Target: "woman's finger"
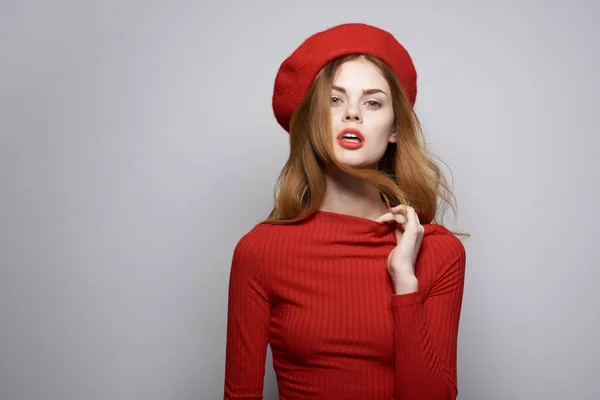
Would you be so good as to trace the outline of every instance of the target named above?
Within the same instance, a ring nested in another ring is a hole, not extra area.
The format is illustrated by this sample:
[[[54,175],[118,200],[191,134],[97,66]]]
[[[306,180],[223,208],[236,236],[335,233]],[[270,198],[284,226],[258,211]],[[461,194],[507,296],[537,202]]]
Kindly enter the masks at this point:
[[[415,209],[411,207],[408,209],[409,221],[407,224],[407,228],[409,229],[414,229],[415,233],[416,232],[420,237],[424,231],[424,227],[420,224],[420,221],[417,213]],[[408,226],[410,223],[410,228]]]
[[[391,212],[388,213],[384,214],[376,219],[376,222],[388,222],[395,221],[401,224],[403,224],[407,222],[407,217],[401,214],[395,214]]]
[[[395,218],[394,214],[390,213],[387,213],[382,215],[376,219],[376,222],[389,222],[395,220]]]
[[[401,204],[390,208],[390,212],[394,213],[395,214],[402,214],[407,215],[412,211],[416,213],[415,209],[411,206],[409,205],[405,205]]]
[[[416,227],[419,225],[419,221],[418,216],[415,210],[411,207],[407,207],[407,213],[408,223],[412,225],[412,227]]]
[[[406,213],[406,208],[409,206],[401,204],[396,206],[395,206],[391,208],[390,207],[390,211],[396,214],[402,212],[402,213]]]

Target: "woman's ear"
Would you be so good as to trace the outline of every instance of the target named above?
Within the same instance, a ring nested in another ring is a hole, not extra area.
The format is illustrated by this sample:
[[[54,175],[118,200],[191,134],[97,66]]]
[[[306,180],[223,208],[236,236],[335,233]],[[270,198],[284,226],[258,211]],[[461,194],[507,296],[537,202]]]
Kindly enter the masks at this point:
[[[397,135],[395,131],[393,132],[392,133],[389,138],[389,143],[396,143],[397,141]]]

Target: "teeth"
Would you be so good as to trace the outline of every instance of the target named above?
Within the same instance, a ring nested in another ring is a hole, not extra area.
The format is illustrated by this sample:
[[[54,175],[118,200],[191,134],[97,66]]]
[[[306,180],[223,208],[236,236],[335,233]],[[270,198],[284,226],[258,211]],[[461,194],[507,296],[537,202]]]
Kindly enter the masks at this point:
[[[342,137],[351,138],[358,139],[358,136],[354,134],[346,134]]]

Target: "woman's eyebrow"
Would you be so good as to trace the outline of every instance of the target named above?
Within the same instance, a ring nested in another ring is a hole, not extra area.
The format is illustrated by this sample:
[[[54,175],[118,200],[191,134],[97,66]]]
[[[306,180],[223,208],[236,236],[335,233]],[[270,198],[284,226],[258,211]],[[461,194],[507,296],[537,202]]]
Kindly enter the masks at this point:
[[[362,91],[364,96],[365,95],[369,95],[377,93],[382,93],[387,96],[387,93],[380,89],[374,88],[372,89],[365,89]],[[339,86],[333,85],[331,90],[335,90],[340,92],[346,94],[346,92],[345,88]]]

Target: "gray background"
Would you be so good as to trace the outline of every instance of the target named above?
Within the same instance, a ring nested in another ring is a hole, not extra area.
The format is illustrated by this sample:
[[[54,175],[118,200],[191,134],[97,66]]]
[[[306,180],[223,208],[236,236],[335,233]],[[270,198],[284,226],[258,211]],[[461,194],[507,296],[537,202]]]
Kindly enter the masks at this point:
[[[235,242],[271,209],[273,184],[288,154],[287,136],[276,123],[270,107],[272,85],[279,63],[309,34],[342,22],[357,21],[378,25],[392,32],[411,51],[421,77],[417,108],[432,148],[452,169],[460,213],[450,227],[470,231],[466,285],[459,343],[460,399],[599,399],[600,338],[598,175],[598,106],[600,98],[599,2],[595,1],[336,1],[172,2],[116,1],[2,1],[0,14],[0,400],[182,400],[222,398],[228,272]],[[276,398],[276,385],[269,361],[265,390],[266,400]]]

